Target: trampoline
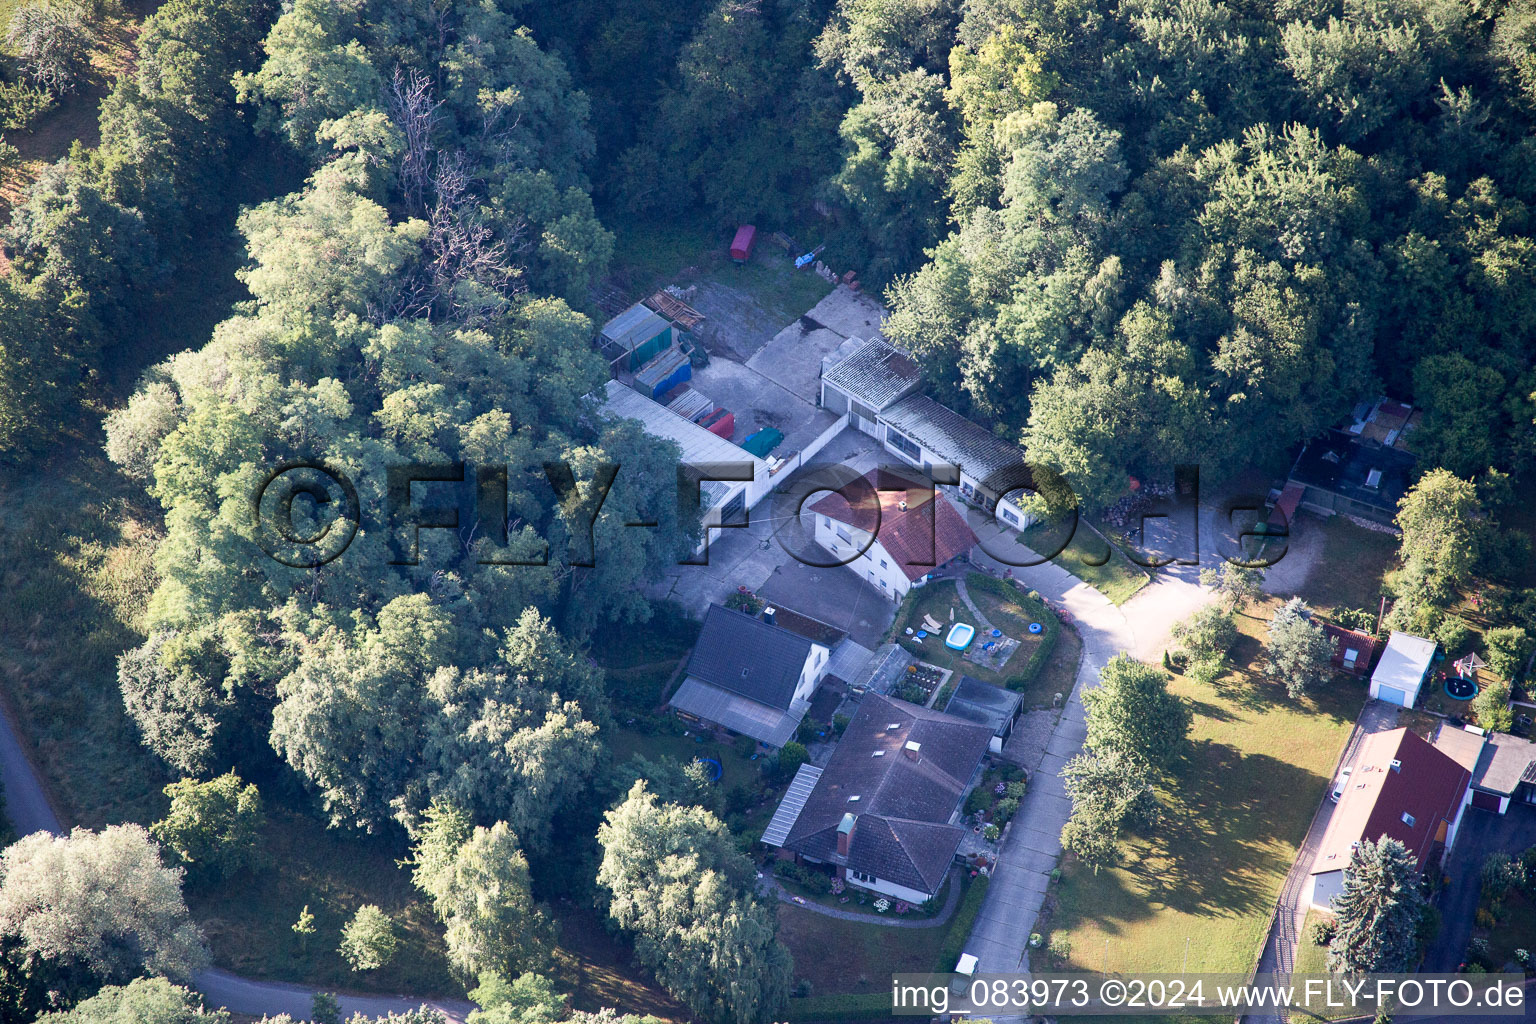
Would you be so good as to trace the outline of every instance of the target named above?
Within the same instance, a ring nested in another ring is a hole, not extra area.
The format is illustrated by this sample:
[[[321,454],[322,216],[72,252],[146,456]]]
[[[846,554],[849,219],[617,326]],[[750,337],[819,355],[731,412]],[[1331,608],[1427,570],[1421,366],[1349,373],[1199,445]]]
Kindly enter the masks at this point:
[[[723,766],[721,762],[714,758],[696,758],[695,761],[701,764],[708,770],[711,782],[720,780],[723,773]]]
[[[975,628],[967,623],[956,623],[951,629],[944,641],[946,646],[955,650],[964,650],[971,642],[975,635]]]
[[[1453,676],[1447,678],[1444,684],[1445,693],[1453,699],[1465,701],[1474,697],[1479,691],[1475,683],[1471,680]]]

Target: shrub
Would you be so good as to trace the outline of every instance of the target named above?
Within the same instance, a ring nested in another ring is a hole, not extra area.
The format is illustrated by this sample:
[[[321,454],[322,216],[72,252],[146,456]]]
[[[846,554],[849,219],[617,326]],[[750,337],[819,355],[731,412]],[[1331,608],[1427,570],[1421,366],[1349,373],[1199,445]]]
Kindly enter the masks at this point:
[[[1491,957],[1490,947],[1487,939],[1482,937],[1475,937],[1468,943],[1466,958],[1469,965],[1474,963],[1486,967],[1490,965]]]
[[[1446,617],[1435,630],[1435,638],[1445,650],[1447,654],[1455,654],[1463,650],[1472,635],[1472,630],[1468,623],[1459,616],[1452,615]]]
[[[54,97],[44,88],[25,82],[8,83],[0,82],[0,130],[10,131],[27,129],[34,120],[49,109],[54,104]]]
[[[837,736],[841,737],[845,731],[851,720],[849,716],[841,714],[835,714],[832,720],[832,727]]]
[[[1019,804],[1019,800],[1006,797],[997,802],[993,809],[992,821],[1000,826],[1008,823],[1016,812]]]
[[[973,815],[987,808],[991,802],[992,795],[989,789],[983,785],[979,785],[967,796],[964,806],[964,810],[967,815]]]
[[[1519,882],[1521,873],[1520,865],[1505,852],[1495,852],[1484,859],[1480,870],[1483,899],[1491,904],[1502,901]]]
[[[1315,945],[1325,947],[1330,944],[1336,931],[1336,921],[1331,918],[1320,918],[1314,922],[1308,936]]]
[[[1030,934],[1028,944],[1030,948],[1039,948],[1043,942],[1043,937],[1037,932]]]
[[[988,823],[983,829],[982,835],[988,842],[994,842],[1000,837],[1000,828],[995,824]]]
[[[1072,952],[1072,947],[1069,939],[1061,933],[1052,934],[1048,948],[1050,959],[1058,966],[1066,964],[1070,959]]]
[[[1369,633],[1375,632],[1376,614],[1366,609],[1360,608],[1345,608],[1336,610],[1333,615],[1333,620],[1342,627]]]
[[[370,971],[384,966],[393,958],[397,945],[393,922],[379,907],[369,904],[361,907],[343,929],[343,941],[338,949],[354,971]]]
[[[1532,650],[1532,638],[1524,628],[1517,626],[1505,626],[1490,630],[1484,636],[1489,667],[1496,674],[1507,679],[1513,678],[1523,667]]]
[[[20,58],[29,75],[42,86],[58,96],[71,91],[89,68],[90,50],[96,41],[96,34],[90,22],[90,14],[85,5],[74,0],[36,0],[16,8],[8,27],[6,39]]]
[[[1023,780],[1010,782],[1006,786],[1005,795],[1017,801],[1021,801],[1026,793],[1027,785]]]
[[[1509,704],[1511,693],[1509,684],[1502,682],[1488,684],[1472,699],[1471,708],[1479,726],[1490,731],[1509,732],[1513,726],[1514,716]]]
[[[796,983],[793,994],[796,998],[807,998],[811,995],[813,987],[810,978],[802,978]]]
[[[780,777],[786,779],[792,777],[802,765],[809,760],[809,755],[805,746],[798,742],[792,741],[785,744],[778,753],[777,762],[777,770]]]
[[[313,1024],[341,1024],[341,1011],[338,999],[334,994],[326,992],[316,992],[313,997],[311,1016]]]

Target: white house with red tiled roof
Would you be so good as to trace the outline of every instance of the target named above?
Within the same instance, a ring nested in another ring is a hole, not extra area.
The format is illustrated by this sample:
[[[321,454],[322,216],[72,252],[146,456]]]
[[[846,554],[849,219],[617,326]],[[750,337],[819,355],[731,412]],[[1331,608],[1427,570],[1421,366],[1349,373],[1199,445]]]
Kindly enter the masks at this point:
[[[978,540],[957,508],[933,485],[876,469],[863,477],[863,492],[851,501],[836,492],[811,505],[815,541],[835,558],[845,559],[844,565],[897,603],[930,573],[968,551]]]
[[[1451,851],[1465,811],[1471,772],[1449,755],[1405,728],[1366,735],[1351,775],[1334,811],[1313,863],[1308,885],[1309,905],[1327,909],[1342,890],[1344,874],[1354,849],[1363,841],[1378,842],[1384,837],[1401,841],[1418,869],[1424,870],[1435,856]]]

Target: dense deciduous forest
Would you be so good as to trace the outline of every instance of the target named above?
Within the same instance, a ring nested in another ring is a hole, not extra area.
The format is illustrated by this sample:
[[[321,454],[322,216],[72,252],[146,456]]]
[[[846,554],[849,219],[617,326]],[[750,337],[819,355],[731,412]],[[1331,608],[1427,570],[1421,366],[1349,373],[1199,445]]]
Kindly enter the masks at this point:
[[[335,825],[410,837],[417,881],[442,920],[455,969],[490,989],[541,965],[530,871],[566,828],[584,828],[581,894],[610,906],[650,967],[693,1013],[717,1022],[768,1020],[787,996],[791,969],[720,822],[685,776],[645,762],[628,800],[603,769],[609,698],[583,647],[597,627],[651,614],[633,586],[693,549],[699,528],[675,504],[674,448],[583,403],[609,374],[591,348],[595,290],[609,273],[617,224],[634,231],[681,218],[806,229],[888,298],[888,337],[917,356],[933,393],[1064,473],[1089,511],[1114,503],[1134,476],[1167,477],[1177,463],[1199,463],[1211,479],[1277,460],[1373,394],[1390,391],[1427,412],[1412,441],[1421,463],[1467,477],[1531,467],[1535,410],[1536,5],[1527,0],[1118,0],[699,0],[530,4],[466,0],[168,0],[143,22],[132,65],[100,103],[100,143],[75,148],[26,187],[0,236],[10,269],[0,280],[0,450],[18,473],[45,464],[61,436],[95,436],[164,514],[144,639],[118,661],[120,693],[145,745],[189,780],[289,768]],[[317,569],[288,567],[261,553],[247,507],[264,473],[289,459],[323,459],[357,482],[364,508],[385,507],[390,464],[509,465],[507,539],[424,532],[418,564],[392,564],[389,531],[366,523],[348,558]],[[143,367],[129,341],[164,310],[200,235],[234,230],[243,242],[246,293],[202,345]],[[69,87],[93,10],[59,0],[30,0],[13,29],[8,104]],[[76,999],[138,970],[23,938],[6,938],[11,965],[49,960]],[[275,152],[298,168],[303,186],[237,210],[226,186],[239,162]],[[627,469],[596,519],[596,565],[578,557],[594,477],[605,462]],[[155,834],[197,841],[191,803]],[[47,986],[23,979],[6,998],[37,1011]],[[543,464],[569,463],[577,485],[557,491]],[[166,926],[188,963],[183,906]],[[683,924],[656,919],[647,901],[679,905]],[[140,383],[123,402],[106,383],[126,372]],[[595,793],[613,805],[596,848]],[[111,840],[140,859],[142,833]],[[175,799],[214,801],[188,781]],[[709,969],[678,962],[710,948]]]

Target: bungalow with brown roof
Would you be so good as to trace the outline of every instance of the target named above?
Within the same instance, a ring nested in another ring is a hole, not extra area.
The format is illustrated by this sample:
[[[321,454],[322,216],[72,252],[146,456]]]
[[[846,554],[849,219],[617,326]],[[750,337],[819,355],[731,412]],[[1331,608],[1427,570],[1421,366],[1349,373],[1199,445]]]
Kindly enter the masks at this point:
[[[1332,816],[1311,869],[1309,885],[1309,904],[1326,909],[1342,891],[1344,876],[1353,851],[1362,841],[1389,838],[1401,841],[1421,871],[1453,847],[1465,806],[1471,772],[1455,759],[1405,728],[1365,736],[1354,770]]]
[[[815,542],[834,556],[848,559],[843,564],[896,603],[935,570],[969,551],[978,541],[961,513],[940,490],[927,483],[887,471],[873,470],[862,478],[869,489],[852,502],[835,492],[812,504]]]
[[[826,866],[852,886],[915,903],[931,899],[941,889],[967,830],[957,823],[966,793],[975,784],[993,729],[892,698],[872,693],[862,702],[824,769],[800,772],[763,835],[764,843],[778,847],[780,857]]]

